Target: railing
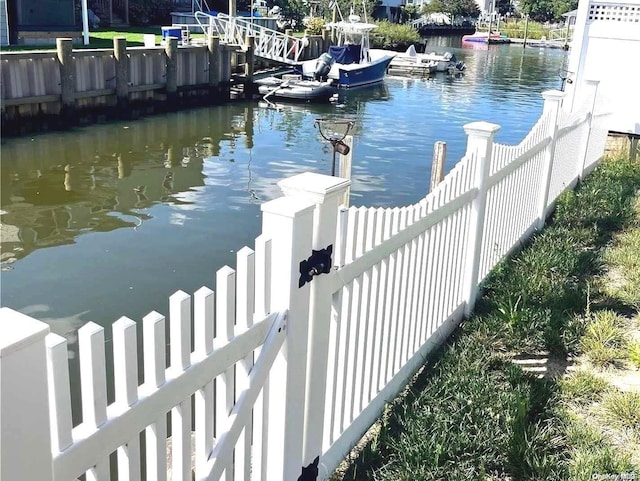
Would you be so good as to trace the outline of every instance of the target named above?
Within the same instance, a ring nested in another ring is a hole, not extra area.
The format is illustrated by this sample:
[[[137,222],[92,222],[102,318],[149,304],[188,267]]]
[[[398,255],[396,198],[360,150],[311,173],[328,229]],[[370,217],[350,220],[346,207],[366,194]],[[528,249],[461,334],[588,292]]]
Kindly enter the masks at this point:
[[[263,26],[240,17],[230,17],[224,14],[214,16],[204,12],[195,12],[196,21],[206,35],[217,34],[223,42],[240,45],[244,45],[246,37],[251,36],[256,37],[255,48],[256,56],[292,65],[299,63],[303,55],[304,49],[308,43],[303,39],[290,36]]]
[[[0,441],[3,479],[74,480],[84,472],[90,480],[110,479],[109,456],[117,452],[117,478],[158,480],[201,480],[325,480],[435,348],[447,338],[460,320],[472,312],[480,285],[492,268],[544,223],[558,196],[594,167],[602,154],[607,133],[602,113],[594,115],[593,98],[581,112],[562,112],[563,91],[544,92],[544,113],[520,145],[509,146],[493,143],[500,126],[479,121],[466,125],[467,150],[462,160],[431,193],[414,205],[391,209],[340,206],[350,181],[307,172],[279,182],[285,196],[263,204],[263,231],[253,250],[245,248],[238,252],[236,270],[224,266],[216,275],[217,294],[204,286],[191,296],[181,291],[170,297],[168,340],[165,336],[165,317],[153,311],[142,320],[142,342],[136,338],[136,323],[124,317],[113,324],[115,399],[107,404],[104,329],[90,322],[78,331],[83,422],[72,428],[66,340],[48,332],[48,325],[4,307],[0,312],[0,373],[2,377]],[[596,83],[587,83],[585,89],[595,98]],[[164,357],[169,344],[169,363]]]

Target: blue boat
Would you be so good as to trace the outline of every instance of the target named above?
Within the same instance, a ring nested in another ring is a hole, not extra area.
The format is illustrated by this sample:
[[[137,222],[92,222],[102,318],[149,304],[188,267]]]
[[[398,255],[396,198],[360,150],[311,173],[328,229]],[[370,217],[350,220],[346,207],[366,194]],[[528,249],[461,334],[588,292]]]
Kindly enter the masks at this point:
[[[337,36],[337,45],[330,47],[328,53],[324,53],[320,58],[302,62],[302,72],[305,77],[314,77],[319,80],[324,77],[334,80],[334,84],[339,88],[352,88],[375,84],[383,81],[389,64],[393,58],[393,54],[385,51],[370,49],[369,34],[377,25],[359,21],[360,17],[356,15],[350,15],[349,20],[326,24],[327,28],[335,29]]]

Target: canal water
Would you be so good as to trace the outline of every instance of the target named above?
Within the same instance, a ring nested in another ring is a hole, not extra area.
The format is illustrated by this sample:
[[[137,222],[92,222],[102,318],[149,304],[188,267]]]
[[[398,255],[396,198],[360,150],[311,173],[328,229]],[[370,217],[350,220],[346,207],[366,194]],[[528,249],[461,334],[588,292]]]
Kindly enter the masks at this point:
[[[259,235],[261,203],[280,196],[277,181],[304,171],[331,173],[331,147],[323,141],[313,123],[318,118],[355,119],[351,205],[400,206],[416,202],[427,193],[434,142],[441,140],[448,143],[447,172],[464,154],[466,138],[462,126],[469,122],[483,120],[502,125],[496,140],[502,143],[519,143],[542,112],[541,91],[561,88],[558,72],[566,62],[566,51],[524,48],[513,45],[462,47],[458,37],[428,38],[427,51],[451,51],[466,64],[465,74],[454,78],[440,73],[431,79],[387,78],[383,85],[341,93],[338,105],[287,105],[275,110],[250,101],[197,109],[123,122],[77,128],[68,132],[1,140],[1,305],[16,309],[50,324],[52,330],[70,340],[70,358],[76,358],[76,330],[89,320],[107,326],[124,315],[137,321],[152,310],[168,314],[168,297],[178,289],[191,293],[204,285],[214,289],[215,271],[225,264],[235,265],[235,253]]]

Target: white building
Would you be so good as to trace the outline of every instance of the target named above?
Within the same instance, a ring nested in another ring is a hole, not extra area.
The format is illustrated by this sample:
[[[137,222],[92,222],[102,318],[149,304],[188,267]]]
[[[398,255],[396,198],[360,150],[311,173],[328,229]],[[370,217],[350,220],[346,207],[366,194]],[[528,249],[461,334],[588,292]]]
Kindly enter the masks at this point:
[[[625,0],[617,2],[610,0],[580,0],[568,65],[568,80],[566,86],[567,96],[564,107],[570,109],[579,107],[582,89],[586,89],[585,82],[591,80],[598,80],[598,95],[600,108],[612,111],[609,127],[610,131],[640,135],[640,89],[638,85],[640,50],[640,0]]]

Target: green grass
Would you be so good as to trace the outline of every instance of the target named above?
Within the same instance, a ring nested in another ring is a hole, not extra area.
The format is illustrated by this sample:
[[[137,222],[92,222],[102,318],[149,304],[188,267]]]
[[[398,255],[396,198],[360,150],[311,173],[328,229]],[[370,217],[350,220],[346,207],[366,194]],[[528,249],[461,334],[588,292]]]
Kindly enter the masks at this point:
[[[640,369],[640,341],[633,341],[628,344],[628,358],[636,368]]]
[[[613,445],[610,439],[594,427],[579,420],[572,420],[567,427],[567,443],[570,447],[569,475],[568,479],[572,481],[592,481],[596,475],[613,474],[629,474],[638,473],[637,467],[633,465],[630,454]]]
[[[637,254],[640,250],[640,229],[636,229],[622,234],[616,238],[616,242],[613,248],[609,250],[605,258],[610,267],[610,271],[612,275],[613,279],[609,279],[605,287],[605,292],[611,297],[619,300],[625,304],[631,306],[637,310],[640,309],[640,258]]]
[[[624,328],[625,320],[620,316],[614,312],[609,310],[604,310],[598,312],[593,315],[593,319],[590,321],[582,338],[580,344],[581,351],[595,366],[602,367],[611,365],[625,357],[625,351],[627,347],[627,341]]]
[[[81,43],[74,43],[74,49],[90,49],[113,48],[113,39],[116,37],[124,37],[127,41],[127,46],[144,46],[144,34],[156,34],[156,45],[158,45],[162,38],[161,26],[148,26],[146,27],[123,27],[116,30],[98,29],[90,31],[89,41],[89,45],[84,45]],[[43,45],[13,46],[2,46],[2,52],[38,50],[50,50],[56,48],[55,44],[41,44]],[[196,38],[201,37],[204,35],[191,33],[191,38]]]
[[[612,391],[604,396],[602,402],[602,415],[604,419],[612,425],[632,431],[640,439],[640,392],[630,392]]]
[[[409,395],[389,406],[377,432],[350,466],[342,479],[363,481],[503,479],[548,481],[590,479],[593,474],[634,472],[629,456],[610,443],[604,443],[597,450],[585,437],[587,428],[570,419],[566,405],[587,405],[609,392],[605,382],[581,371],[562,382],[537,378],[524,372],[509,360],[510,353],[548,351],[563,355],[577,353],[583,345],[582,340],[595,319],[607,318],[607,313],[600,313],[605,295],[596,288],[593,280],[603,273],[603,252],[610,245],[615,232],[632,224],[634,219],[633,198],[640,184],[640,166],[625,159],[619,158],[603,162],[575,192],[570,192],[559,198],[554,216],[544,230],[526,243],[521,252],[502,262],[491,274],[483,286],[483,294],[473,318],[463,323],[454,336],[429,363],[410,388]],[[594,430],[590,436],[593,443],[605,438]]]
[[[583,404],[590,403],[599,398],[600,395],[607,390],[608,385],[605,380],[590,371],[583,369],[576,371],[566,378],[560,381],[560,387],[564,398],[576,402]]]

